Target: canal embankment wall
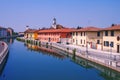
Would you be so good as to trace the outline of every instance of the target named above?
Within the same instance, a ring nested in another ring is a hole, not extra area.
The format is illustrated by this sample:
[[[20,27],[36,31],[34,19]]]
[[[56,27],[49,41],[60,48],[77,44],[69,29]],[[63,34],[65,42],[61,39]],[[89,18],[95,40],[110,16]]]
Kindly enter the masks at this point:
[[[6,43],[2,41],[0,41],[0,65],[2,63],[8,53],[9,49],[7,43]]]
[[[65,44],[60,45],[60,44],[53,43],[52,46],[59,49],[67,52],[73,55],[74,57],[74,55],[82,58],[87,60],[101,65],[116,71],[120,72],[120,67],[117,67],[117,65],[118,61],[111,60],[107,59],[104,58],[104,59],[97,57],[91,56],[86,53],[86,51],[82,51],[75,48],[70,48],[69,46],[69,48],[65,46],[63,45]]]
[[[79,48],[73,47],[75,46],[70,47],[69,45],[69,47],[64,44],[54,43],[43,42],[36,40],[30,40],[22,38],[20,39],[23,41],[28,42],[33,44],[42,45],[51,46],[64,51],[68,53],[73,55],[73,57],[77,56],[87,60],[101,65],[114,70],[120,72],[120,65],[119,67],[120,62],[119,58],[116,58],[114,61],[114,58],[108,58],[112,56],[105,57],[107,56],[102,55],[102,57],[99,57],[100,55],[95,56],[97,55],[89,55],[90,53],[86,51]],[[99,54],[98,52],[97,54]]]

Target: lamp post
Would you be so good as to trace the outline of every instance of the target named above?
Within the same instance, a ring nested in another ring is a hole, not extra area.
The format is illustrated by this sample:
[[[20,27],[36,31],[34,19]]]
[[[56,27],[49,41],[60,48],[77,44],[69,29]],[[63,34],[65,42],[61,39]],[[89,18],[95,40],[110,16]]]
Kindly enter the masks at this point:
[[[110,57],[112,60],[112,44],[110,42],[110,49],[111,47],[110,52]]]
[[[88,41],[86,44],[86,53],[88,56]]]

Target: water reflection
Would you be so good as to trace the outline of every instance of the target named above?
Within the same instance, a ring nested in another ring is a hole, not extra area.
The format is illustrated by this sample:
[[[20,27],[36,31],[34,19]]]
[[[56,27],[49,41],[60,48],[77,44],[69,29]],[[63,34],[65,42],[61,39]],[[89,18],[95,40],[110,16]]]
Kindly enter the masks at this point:
[[[9,38],[5,39],[0,39],[0,41],[4,41],[8,44],[13,44],[15,39],[16,38]]]
[[[31,44],[25,44],[27,43],[23,44],[29,49],[27,50],[35,51],[39,52],[45,55],[49,55],[50,56],[51,55],[60,59],[64,59],[65,57],[65,56],[70,58],[71,61],[87,69],[91,69],[94,68],[100,71],[100,72],[97,73],[106,80],[120,80],[120,73],[110,69],[97,64],[81,58],[77,56],[76,55],[73,59],[73,55],[69,54],[64,51],[58,49],[48,46],[48,48],[45,48],[47,47],[42,45],[40,46],[33,45]]]
[[[101,72],[99,73],[98,74],[104,78],[106,80],[120,80],[120,73],[110,69],[102,66],[100,65],[89,61],[76,56],[76,57],[74,60],[72,57],[72,55],[70,56],[73,62],[76,63],[81,66],[87,69],[94,68],[95,68]]]
[[[36,51],[44,55],[47,55],[52,56],[59,59],[64,59],[65,57],[65,56],[59,53],[57,53],[55,49],[51,47],[49,47],[45,48],[47,47],[42,45],[40,46],[34,45],[32,44],[26,43],[23,45],[27,47],[29,51]]]

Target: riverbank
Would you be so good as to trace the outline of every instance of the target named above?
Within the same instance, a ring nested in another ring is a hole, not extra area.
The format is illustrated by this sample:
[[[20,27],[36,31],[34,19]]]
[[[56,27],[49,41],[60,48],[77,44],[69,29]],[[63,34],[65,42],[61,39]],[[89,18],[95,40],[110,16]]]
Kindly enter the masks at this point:
[[[8,50],[8,46],[5,42],[1,41],[0,42],[0,65],[4,60],[5,58],[8,53],[9,49]]]
[[[0,39],[4,39],[11,38],[21,37],[21,35],[14,35],[12,36],[0,37]]]
[[[119,66],[120,62],[119,58],[118,57],[115,61],[114,58],[109,58],[112,56],[108,55],[106,58],[106,55],[102,54],[102,58],[101,56],[100,58],[101,55],[99,55],[100,53],[96,51],[96,53],[91,51],[85,52],[87,51],[82,50],[79,46],[79,48],[77,47],[76,49],[76,46],[72,47],[74,46],[66,45],[68,46],[61,44],[53,43],[52,46],[59,49],[67,52],[71,54],[82,58],[87,60],[101,65],[114,70],[120,72],[120,64]],[[97,55],[94,55],[95,54]]]
[[[41,45],[45,45],[47,48],[47,46],[51,46],[56,48],[67,52],[68,53],[73,55],[75,59],[76,55],[77,56],[90,61],[101,65],[114,70],[120,72],[120,54],[118,54],[114,53],[116,54],[112,53],[112,54],[108,52],[105,52],[91,49],[87,50],[84,48],[79,46],[73,45],[68,45],[57,43],[53,43],[43,42],[36,40],[29,40],[22,38],[21,39],[17,39],[19,40],[30,43],[40,46]]]

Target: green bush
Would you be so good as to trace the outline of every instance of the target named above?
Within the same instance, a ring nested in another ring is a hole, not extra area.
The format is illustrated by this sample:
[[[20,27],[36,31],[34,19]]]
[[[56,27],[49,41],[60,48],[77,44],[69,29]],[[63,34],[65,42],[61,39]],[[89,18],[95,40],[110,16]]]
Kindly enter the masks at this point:
[[[75,60],[76,52],[76,48],[74,48],[73,51],[73,57]]]

